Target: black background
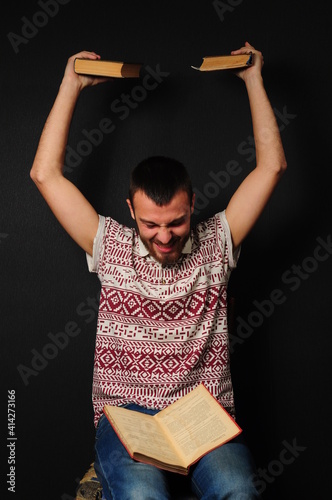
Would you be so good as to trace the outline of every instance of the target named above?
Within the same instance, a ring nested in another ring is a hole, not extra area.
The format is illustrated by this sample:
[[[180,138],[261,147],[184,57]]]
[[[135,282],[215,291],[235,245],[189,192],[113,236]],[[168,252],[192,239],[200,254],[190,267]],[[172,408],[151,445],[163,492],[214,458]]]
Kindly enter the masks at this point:
[[[187,165],[200,200],[193,223],[223,209],[236,188],[255,164],[249,139],[252,133],[248,102],[243,82],[230,73],[196,73],[190,66],[200,64],[203,56],[227,53],[248,41],[264,53],[264,81],[278,120],[289,167],[260,220],[243,245],[241,259],[229,285],[236,300],[236,328],[241,320],[256,323],[245,339],[237,334],[232,350],[233,375],[239,422],[244,429],[261,474],[261,488],[266,499],[326,498],[331,463],[329,447],[331,411],[331,323],[330,290],[332,258],[326,249],[319,250],[325,261],[314,258],[316,247],[331,239],[331,112],[330,29],[327,2],[303,2],[250,0],[208,1],[68,1],[46,16],[38,1],[8,2],[7,13],[1,16],[0,128],[1,154],[0,270],[1,274],[1,395],[3,423],[1,428],[2,486],[6,492],[5,475],[9,472],[6,415],[8,389],[16,391],[16,491],[12,498],[63,499],[73,498],[77,482],[93,459],[94,434],[91,389],[96,321],[95,301],[99,290],[98,278],[88,272],[84,254],[59,225],[28,176],[42,129],[55,97],[69,56],[83,49],[96,51],[105,59],[137,61],[169,74],[124,116],[110,107],[123,93],[140,97],[137,80],[113,81],[82,92],[74,115],[68,143],[77,152],[85,130],[97,129],[102,119],[111,119],[116,129],[90,150],[66,175],[81,189],[100,214],[109,215],[126,224],[131,224],[126,202],[129,170],[140,160],[156,153],[176,157]],[[79,332],[63,349],[45,348],[51,341],[49,335],[67,330],[72,321]],[[212,185],[210,172],[221,173],[231,160],[239,163],[239,170],[222,189]],[[30,369],[35,352],[55,354],[23,381],[18,369],[21,364]],[[284,455],[285,444],[300,446],[293,461],[290,451]],[[271,305],[270,297],[278,290],[283,303]],[[257,314],[258,304],[266,306],[265,313]],[[40,27],[24,28],[29,20]]]

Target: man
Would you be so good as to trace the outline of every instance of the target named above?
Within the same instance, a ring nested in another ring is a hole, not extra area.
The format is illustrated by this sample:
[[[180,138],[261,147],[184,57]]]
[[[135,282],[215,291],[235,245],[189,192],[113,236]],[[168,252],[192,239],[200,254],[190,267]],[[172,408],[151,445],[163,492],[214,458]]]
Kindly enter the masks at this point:
[[[249,99],[255,140],[257,165],[236,191],[225,210],[190,230],[190,221],[195,204],[190,180],[184,167],[177,161],[162,157],[154,157],[143,161],[132,172],[128,205],[138,230],[128,229],[109,217],[100,216],[75,186],[62,175],[68,133],[75,105],[81,91],[105,79],[75,75],[73,64],[75,57],[98,59],[98,54],[83,51],[69,59],[58,94],[43,131],[30,175],[57,218],[69,234],[86,251],[90,271],[97,272],[102,284],[97,330],[93,394],[96,428],[96,469],[103,487],[103,494],[105,499],[169,499],[170,474],[154,467],[131,460],[102,412],[105,404],[126,405],[131,409],[153,414],[170,404],[202,382],[230,413],[234,416],[234,401],[229,365],[227,321],[227,285],[231,269],[236,266],[240,245],[259,217],[286,167],[285,157],[276,120],[264,88],[261,72],[263,65],[263,55],[247,42],[232,54],[253,53],[253,65],[236,73],[245,83]],[[202,457],[190,472],[191,487],[198,498],[223,498],[246,499],[258,497],[252,482],[253,468],[250,453],[240,437]]]

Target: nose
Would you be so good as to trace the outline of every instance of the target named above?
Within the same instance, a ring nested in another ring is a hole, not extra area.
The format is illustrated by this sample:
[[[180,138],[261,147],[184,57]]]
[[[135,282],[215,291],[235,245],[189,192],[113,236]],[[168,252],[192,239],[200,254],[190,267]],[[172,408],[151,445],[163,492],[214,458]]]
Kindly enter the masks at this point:
[[[164,245],[165,245],[171,241],[172,237],[172,235],[170,229],[166,227],[160,227],[157,236],[158,241]]]

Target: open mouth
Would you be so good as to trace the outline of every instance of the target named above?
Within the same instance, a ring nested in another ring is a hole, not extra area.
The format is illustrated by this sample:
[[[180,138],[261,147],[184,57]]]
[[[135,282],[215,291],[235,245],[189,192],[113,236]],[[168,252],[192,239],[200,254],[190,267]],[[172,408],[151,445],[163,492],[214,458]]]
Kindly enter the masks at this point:
[[[167,245],[163,245],[159,243],[153,242],[154,244],[160,252],[165,253],[169,253],[173,251],[175,247],[175,243],[177,242],[170,243],[172,244],[168,243]]]

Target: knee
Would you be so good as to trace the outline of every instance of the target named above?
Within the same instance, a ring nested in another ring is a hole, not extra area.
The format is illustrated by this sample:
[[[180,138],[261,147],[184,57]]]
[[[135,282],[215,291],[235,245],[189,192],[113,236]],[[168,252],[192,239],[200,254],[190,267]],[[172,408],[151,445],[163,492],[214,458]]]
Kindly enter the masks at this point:
[[[234,487],[230,489],[230,491],[221,497],[215,497],[230,500],[250,500],[259,499],[260,497],[256,489],[253,484],[237,484],[239,485],[234,485]]]
[[[219,489],[219,496],[216,496],[215,498],[231,500],[250,500],[259,499],[260,497],[254,483],[254,476],[251,474],[247,474],[243,471],[239,471],[236,473],[233,472],[232,477],[227,478],[228,480],[223,481],[223,492],[222,496]]]
[[[254,472],[251,468],[243,467],[238,467],[230,461],[228,463],[224,463],[224,467],[212,463],[208,469],[198,471],[199,474],[195,471],[192,481],[193,488],[198,497],[202,499],[217,500],[251,500],[260,498],[260,497],[255,485],[255,476]]]
[[[225,484],[221,487],[217,486],[215,487],[211,485],[208,492],[199,497],[203,499],[216,500],[250,500],[259,499],[260,497],[253,483],[252,482],[244,481],[239,480],[239,481],[233,483],[226,486]]]

